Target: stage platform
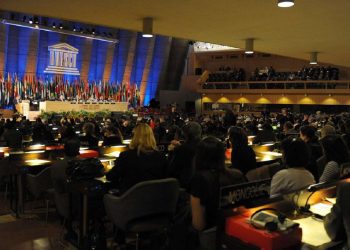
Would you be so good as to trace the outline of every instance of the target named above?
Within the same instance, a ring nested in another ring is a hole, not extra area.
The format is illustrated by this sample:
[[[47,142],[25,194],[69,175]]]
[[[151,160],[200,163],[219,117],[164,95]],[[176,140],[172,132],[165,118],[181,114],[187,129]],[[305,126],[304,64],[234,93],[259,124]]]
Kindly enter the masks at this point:
[[[64,101],[43,101],[45,102],[40,102],[39,107],[39,111],[52,112],[59,112],[76,111],[80,111],[95,112],[107,110],[111,112],[124,112],[128,110],[128,103],[126,102],[104,103],[96,103],[90,102],[80,103]]]
[[[58,112],[79,111],[96,112],[100,111],[121,112],[126,112],[128,109],[128,102],[102,103],[86,102],[83,103],[79,102],[80,103],[65,101],[45,101],[39,103],[39,110],[35,111],[30,110],[30,102],[25,100],[20,103],[16,105],[17,111],[27,117],[31,120],[34,120],[42,111],[47,112]]]

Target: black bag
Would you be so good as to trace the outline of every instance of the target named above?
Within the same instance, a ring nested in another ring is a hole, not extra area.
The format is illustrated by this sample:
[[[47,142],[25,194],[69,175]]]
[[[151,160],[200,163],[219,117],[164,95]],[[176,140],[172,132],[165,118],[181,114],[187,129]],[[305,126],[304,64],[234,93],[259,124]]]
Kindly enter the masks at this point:
[[[66,172],[68,179],[73,180],[89,180],[100,177],[104,176],[104,168],[101,162],[96,158],[90,158],[86,159],[75,159],[68,162],[68,166],[66,170]]]

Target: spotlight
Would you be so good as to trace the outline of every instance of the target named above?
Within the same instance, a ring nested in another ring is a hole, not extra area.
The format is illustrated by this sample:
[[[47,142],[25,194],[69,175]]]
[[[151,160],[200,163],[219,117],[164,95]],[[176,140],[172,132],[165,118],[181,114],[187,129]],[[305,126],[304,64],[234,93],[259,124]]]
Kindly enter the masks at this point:
[[[245,54],[253,54],[254,52],[254,39],[252,38],[248,38],[247,40],[246,38],[245,45]]]
[[[29,24],[33,24],[33,19],[31,17],[29,20]]]
[[[29,24],[28,21],[26,22],[19,21],[6,19],[1,20],[1,24],[3,24],[11,26],[22,27],[24,28],[42,30],[48,32],[58,32],[62,34],[70,35],[80,37],[88,38],[90,39],[102,41],[114,43],[118,43],[118,40],[116,39],[105,37],[104,39],[103,37],[95,36],[87,34],[79,34],[71,30],[65,29],[59,30],[55,29],[57,24],[53,23],[49,23],[50,27],[47,26],[47,22],[45,19],[41,22],[39,21],[40,24]],[[82,28],[79,29],[83,32]],[[23,18],[22,16],[21,19]]]
[[[291,7],[294,6],[294,0],[278,0],[278,7],[285,8]]]
[[[34,17],[34,22],[35,24],[39,24],[39,20],[38,17]]]
[[[150,38],[153,37],[153,18],[149,17],[145,17],[144,19],[143,17],[143,34],[142,36],[146,38]]]
[[[76,27],[74,25],[73,30],[75,33],[76,31]]]
[[[59,27],[61,29],[63,29],[63,25],[61,23]]]
[[[310,63],[311,65],[315,65],[319,62],[317,62],[317,58],[318,52],[311,52],[310,55]]]
[[[92,29],[92,34],[95,35],[95,29]]]

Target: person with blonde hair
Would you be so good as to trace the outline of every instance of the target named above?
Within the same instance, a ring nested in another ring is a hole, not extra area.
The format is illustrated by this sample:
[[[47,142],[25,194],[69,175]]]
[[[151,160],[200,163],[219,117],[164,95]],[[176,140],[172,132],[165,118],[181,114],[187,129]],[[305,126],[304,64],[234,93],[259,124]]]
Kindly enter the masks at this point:
[[[156,140],[155,139],[152,128],[147,124],[145,123],[140,123],[135,127],[133,131],[133,135],[129,148],[133,150],[137,150],[137,155],[140,155],[141,152],[149,152],[157,150]]]
[[[153,132],[150,126],[144,123],[140,123],[133,129],[133,136],[128,150],[121,153],[118,158],[114,167],[107,175],[107,179],[112,182],[113,187],[119,190],[119,194],[121,194],[137,183],[149,180],[165,178],[167,162],[164,154],[156,149],[157,147]]]

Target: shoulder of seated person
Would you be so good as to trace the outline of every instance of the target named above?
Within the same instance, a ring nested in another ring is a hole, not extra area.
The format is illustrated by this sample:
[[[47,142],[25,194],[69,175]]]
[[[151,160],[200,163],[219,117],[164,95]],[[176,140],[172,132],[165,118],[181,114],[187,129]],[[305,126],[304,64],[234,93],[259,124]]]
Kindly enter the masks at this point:
[[[273,179],[275,176],[284,175],[288,175],[290,171],[289,170],[291,169],[287,168],[285,169],[283,169],[279,170],[275,175],[274,173]]]
[[[226,174],[239,176],[239,175],[243,176],[243,174],[240,170],[232,168],[227,168],[225,172]]]

